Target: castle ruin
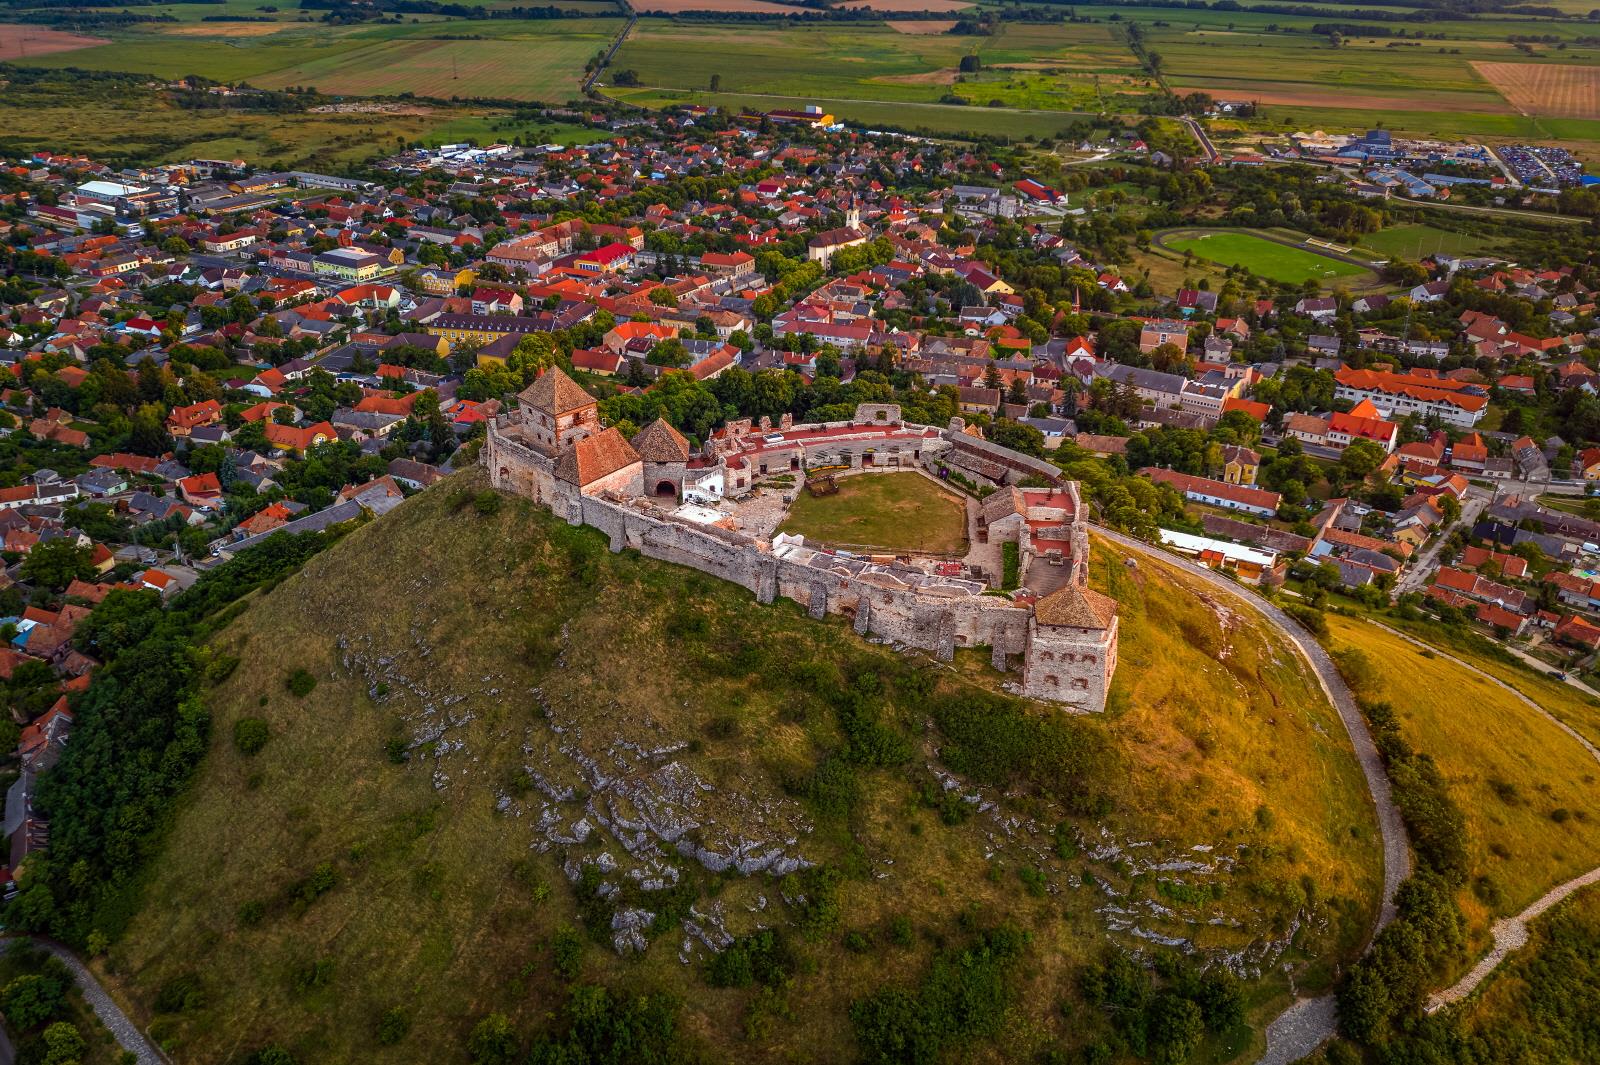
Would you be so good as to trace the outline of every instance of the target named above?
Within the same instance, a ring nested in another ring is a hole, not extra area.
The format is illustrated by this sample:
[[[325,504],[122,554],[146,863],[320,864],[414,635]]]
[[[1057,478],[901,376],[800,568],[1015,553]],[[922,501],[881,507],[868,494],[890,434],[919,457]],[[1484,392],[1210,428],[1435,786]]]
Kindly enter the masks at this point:
[[[1087,588],[1087,516],[1076,486],[1050,464],[975,436],[958,417],[943,429],[903,422],[898,404],[861,404],[850,421],[806,424],[734,421],[696,452],[678,431],[661,419],[627,439],[617,428],[602,426],[596,401],[560,369],[550,369],[518,395],[516,408],[491,422],[483,455],[494,488],[538,502],[571,524],[592,526],[607,535],[613,552],[631,548],[648,557],[686,565],[748,588],[764,604],[781,595],[806,606],[813,618],[835,613],[851,617],[856,632],[924,649],[947,661],[958,647],[988,647],[997,670],[1021,669],[1013,687],[1022,694],[1088,713],[1103,710],[1117,661],[1118,625],[1116,601]],[[886,561],[826,549],[787,534],[758,539],[716,520],[718,503],[747,496],[763,479],[819,467],[950,472],[993,489],[979,504],[973,531],[981,543],[1017,543],[1022,588],[1011,597],[992,595],[987,582],[900,560]]]

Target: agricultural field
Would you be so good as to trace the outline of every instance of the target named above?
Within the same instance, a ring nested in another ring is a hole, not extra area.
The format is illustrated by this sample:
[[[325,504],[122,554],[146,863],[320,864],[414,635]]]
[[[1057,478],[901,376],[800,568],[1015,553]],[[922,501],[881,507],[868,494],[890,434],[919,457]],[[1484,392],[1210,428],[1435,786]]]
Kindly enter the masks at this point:
[[[611,69],[634,71],[642,86],[667,90],[707,90],[714,74],[723,93],[825,100],[837,114],[836,101],[935,103],[952,96],[981,106],[997,100],[1005,109],[1074,111],[1127,110],[1151,91],[1130,51],[1108,26],[1007,24],[991,38],[901,32],[887,24],[841,24],[780,27],[762,24],[679,24],[643,19],[619,51]],[[983,69],[969,74],[959,71],[960,58],[969,53],[978,55]],[[967,117],[967,128],[988,128],[988,115]],[[1110,100],[1126,92],[1126,101]]]
[[[357,96],[413,94],[429,98],[476,97],[561,103],[578,96],[585,61],[605,48],[618,27],[607,20],[593,20],[526,23],[537,31],[491,40],[445,40],[415,37],[376,43],[285,68],[254,78],[257,87],[315,86],[320,92]]]
[[[967,542],[966,504],[961,496],[940,487],[919,472],[857,474],[838,478],[836,493],[817,495],[802,489],[781,526],[780,532],[803,534],[809,540],[852,549],[958,556],[965,553]]]
[[[107,81],[62,73],[49,73],[37,84],[16,80],[0,95],[0,153],[11,155],[38,148],[81,151],[102,159],[153,162],[192,157],[242,158],[273,168],[335,169],[363,163],[403,142],[431,145],[470,139],[483,143],[520,138],[525,143],[588,141],[605,135],[603,130],[519,117],[509,111],[483,107],[397,103],[372,111],[281,113],[181,109],[160,93],[117,79]]]
[[[1525,63],[1473,62],[1474,69],[1494,86],[1519,113],[1569,118],[1592,118],[1600,113],[1600,66],[1538,65]]]
[[[121,33],[109,43],[27,59],[24,65],[140,73],[173,79],[190,75],[269,88],[311,86],[327,93],[346,95],[400,95],[505,99],[560,103],[577,96],[586,60],[603,50],[622,25],[616,18],[561,20],[434,21],[400,25],[330,27],[317,22],[209,23],[191,21]]]
[[[65,51],[74,51],[109,43],[105,38],[85,36],[35,25],[0,23],[0,61],[8,62]]]
[[[771,0],[642,0],[634,5],[636,10],[647,13],[675,14],[684,12],[755,13],[786,15],[794,14],[796,10],[793,6],[775,2]]]
[[[1361,697],[1390,703],[1400,719],[1402,733],[1415,749],[1431,756],[1442,771],[1451,793],[1466,816],[1469,880],[1460,897],[1473,939],[1481,945],[1492,918],[1519,911],[1550,888],[1600,864],[1600,820],[1591,813],[1600,807],[1600,766],[1577,742],[1503,689],[1428,650],[1421,649],[1369,623],[1350,617],[1329,615],[1329,648]],[[1362,667],[1348,668],[1351,651],[1358,652]]]
[[[1226,266],[1243,266],[1255,275],[1279,282],[1298,284],[1311,280],[1330,283],[1345,278],[1371,277],[1370,271],[1358,265],[1243,231],[1225,231],[1184,230],[1158,239],[1162,246],[1179,253],[1191,252],[1197,257]]]
[[[704,104],[735,110],[797,109],[815,103],[842,119],[870,127],[893,128],[939,135],[958,136],[981,132],[1000,138],[1054,138],[1086,114],[1058,111],[1026,111],[998,108],[975,109],[967,106],[930,103],[897,103],[812,96],[775,96],[678,90],[606,88],[606,96],[638,106],[656,108],[687,104]]]

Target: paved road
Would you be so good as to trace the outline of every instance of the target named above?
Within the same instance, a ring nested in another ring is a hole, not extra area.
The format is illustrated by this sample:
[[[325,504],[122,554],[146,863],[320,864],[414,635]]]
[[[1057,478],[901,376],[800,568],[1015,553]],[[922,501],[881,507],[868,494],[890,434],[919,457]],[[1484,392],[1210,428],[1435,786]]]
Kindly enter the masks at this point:
[[[1600,693],[1570,674],[1561,676],[1566,672],[1533,656],[1520,648],[1503,643],[1504,649],[1534,670],[1546,676],[1547,678],[1574,688],[1591,697],[1600,696]]]
[[[1372,739],[1353,696],[1324,649],[1277,606],[1211,570],[1114,531],[1096,526],[1095,531],[1120,545],[1178,567],[1241,601],[1273,623],[1307,661],[1346,729],[1375,806],[1383,847],[1384,870],[1382,900],[1373,936],[1395,917],[1395,892],[1411,871],[1411,856],[1406,829],[1392,798],[1390,783]],[[1298,999],[1266,1027],[1267,1048],[1257,1065],[1285,1065],[1307,1055],[1336,1033],[1336,1006],[1333,995]]]
[[[1487,508],[1493,497],[1487,490],[1471,487],[1468,491],[1457,523],[1441,530],[1423,550],[1410,563],[1395,587],[1395,596],[1414,591],[1421,591],[1429,578],[1437,567],[1439,557],[1449,537],[1450,530],[1461,524],[1470,530],[1480,514]]]
[[[1186,116],[1181,119],[1207,156],[1208,162],[1215,164],[1220,157],[1218,152],[1199,120]]]
[[[93,975],[84,967],[75,954],[63,945],[48,939],[10,936],[0,941],[0,949],[9,949],[16,943],[30,942],[50,952],[65,964],[79,985],[85,1000],[105,1027],[109,1030],[123,1050],[134,1053],[138,1065],[170,1065],[169,1059],[154,1045],[125,1013]]]

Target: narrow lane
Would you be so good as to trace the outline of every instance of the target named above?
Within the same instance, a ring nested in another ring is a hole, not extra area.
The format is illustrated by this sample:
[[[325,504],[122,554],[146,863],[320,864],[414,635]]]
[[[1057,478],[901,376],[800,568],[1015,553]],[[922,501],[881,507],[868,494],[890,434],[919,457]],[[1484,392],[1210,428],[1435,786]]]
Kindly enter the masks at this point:
[[[55,941],[39,937],[8,936],[0,940],[0,949],[7,950],[20,943],[32,943],[48,951],[63,962],[79,985],[85,1000],[100,1021],[111,1033],[123,1050],[133,1054],[138,1065],[170,1065],[170,1061],[123,1011],[111,996],[70,949]],[[6,1056],[0,1064],[9,1063],[10,1057]]]

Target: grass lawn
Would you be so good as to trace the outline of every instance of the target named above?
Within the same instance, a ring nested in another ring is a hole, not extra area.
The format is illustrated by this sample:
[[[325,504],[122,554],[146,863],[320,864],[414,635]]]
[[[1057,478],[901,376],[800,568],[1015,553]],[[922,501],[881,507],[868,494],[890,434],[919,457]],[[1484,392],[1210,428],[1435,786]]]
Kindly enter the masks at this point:
[[[802,489],[779,531],[804,535],[810,540],[845,548],[944,555],[964,555],[967,546],[965,501],[960,496],[941,488],[923,475],[913,472],[855,474],[837,479],[838,492],[816,497]]]
[[[1386,228],[1361,239],[1359,249],[1372,252],[1376,257],[1397,257],[1415,261],[1435,254],[1464,255],[1488,253],[1498,249],[1495,240],[1449,230],[1426,224],[1405,224]]]
[[[1600,795],[1600,766],[1572,739],[1497,686],[1361,620],[1329,614],[1330,650],[1337,656],[1355,650],[1364,654],[1371,676],[1358,690],[1363,697],[1389,702],[1398,713],[1406,740],[1437,762],[1466,818],[1470,874],[1480,888],[1464,887],[1460,899],[1475,943],[1481,947],[1493,917],[1519,911],[1548,889],[1600,864]],[[1558,809],[1569,812],[1564,822],[1553,816]]]
[[[1383,617],[1383,623],[1433,645],[1489,674],[1516,689],[1593,743],[1600,746],[1600,699],[1590,697],[1569,685],[1551,679],[1516,660],[1510,661],[1494,652],[1494,647],[1487,638],[1471,630],[1463,630],[1458,637],[1436,624],[1407,622],[1391,617]]]
[[[899,692],[908,671],[931,677],[936,696],[999,686],[984,650],[962,650],[953,669],[855,638],[845,618],[813,622],[788,599],[761,608],[747,591],[686,569],[606,550],[603,534],[569,528],[529,502],[508,499],[489,517],[458,503],[486,486],[480,470],[453,477],[358,531],[250,605],[214,639],[239,665],[204,697],[214,720],[211,747],[154,863],[142,910],[97,967],[149,1023],[159,990],[178,976],[198,980],[197,1004],[153,1020],[178,1061],[222,1061],[273,1042],[303,1061],[463,1062],[466,1034],[489,1011],[505,1012],[524,1033],[543,1027],[569,981],[552,968],[552,937],[580,920],[561,862],[623,851],[610,836],[536,851],[542,814],[576,822],[590,800],[635,817],[592,786],[567,749],[644,783],[671,766],[712,786],[688,789],[699,843],[722,847],[723,832],[794,834],[797,853],[849,871],[839,893],[840,927],[815,939],[791,936],[800,961],[794,983],[774,994],[709,988],[698,963],[679,961],[683,931],[665,933],[640,957],[582,941],[579,979],[637,991],[666,992],[682,1003],[681,1030],[717,1058],[759,1064],[855,1058],[850,1001],[924,973],[937,942],[959,941],[961,913],[1030,930],[1006,1023],[975,1061],[1028,1061],[1102,1037],[1107,1022],[1079,996],[1079,972],[1111,938],[1154,954],[1166,949],[1107,926],[1110,895],[1146,929],[1187,939],[1205,954],[1247,952],[1295,938],[1245,989],[1256,1026],[1297,987],[1319,991],[1356,949],[1377,905],[1376,829],[1357,767],[1331,708],[1279,637],[1157,562],[1130,569],[1098,544],[1091,580],[1123,603],[1123,654],[1108,715],[1074,722],[1103,738],[1107,815],[1074,817],[1038,796],[994,796],[1004,809],[1045,824],[1009,837],[981,813],[949,824],[917,797],[922,749],[904,766],[854,771],[861,792],[847,817],[812,806],[805,782],[843,741],[836,715],[816,689],[836,668]],[[713,876],[678,860],[702,911],[719,909],[735,933],[790,923],[784,883],[768,877]],[[1251,1061],[1260,1036],[1241,1028],[1198,1049],[1194,1062]],[[924,700],[890,694],[883,721],[910,737],[926,734]],[[232,726],[245,715],[267,720],[272,738],[253,758],[234,749]],[[409,1011],[410,1031],[397,1046],[377,1044],[377,1021],[393,1006]],[[418,739],[407,764],[391,764],[384,743],[446,723],[440,742]],[[325,862],[338,880],[308,905],[292,887]],[[1105,852],[1048,846],[1056,821]],[[616,740],[672,755],[618,766]],[[524,766],[577,796],[554,802],[529,783]],[[318,679],[303,699],[287,692],[284,678],[302,668]],[[910,921],[911,936],[896,944],[883,931],[895,917]],[[1034,895],[1020,873],[1040,868],[1051,889]],[[389,670],[381,688],[353,656]],[[1007,713],[1058,714],[1004,699]],[[428,558],[426,578],[394,559]],[[1149,868],[1184,859],[1182,873]],[[321,962],[316,986],[298,978]]]
[[[1287,246],[1242,231],[1219,231],[1174,237],[1165,241],[1166,246],[1179,252],[1191,251],[1198,257],[1226,266],[1243,266],[1258,276],[1277,281],[1297,284],[1309,280],[1329,281],[1370,274],[1359,266],[1326,257],[1305,249]]]

